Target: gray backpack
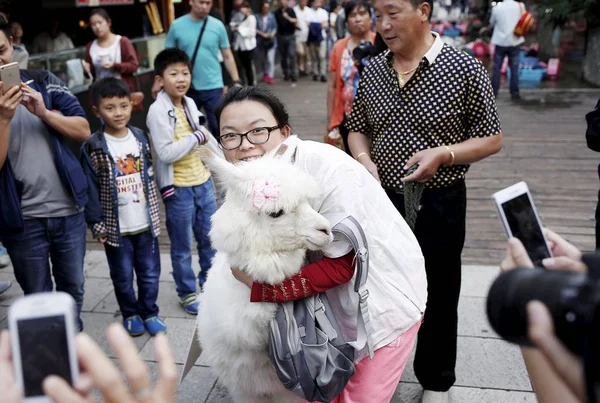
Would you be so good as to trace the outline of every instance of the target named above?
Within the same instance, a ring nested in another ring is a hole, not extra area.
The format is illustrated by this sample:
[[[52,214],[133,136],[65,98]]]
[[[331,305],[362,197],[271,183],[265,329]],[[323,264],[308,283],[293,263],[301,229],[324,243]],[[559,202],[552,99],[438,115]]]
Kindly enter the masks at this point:
[[[334,239],[344,237],[350,240],[356,253],[356,270],[354,283],[348,283],[314,296],[301,300],[280,304],[275,317],[271,322],[269,332],[269,349],[270,357],[279,378],[285,387],[299,396],[309,401],[330,402],[343,390],[355,371],[354,363],[366,355],[373,357],[372,344],[368,341],[372,333],[367,304],[368,292],[366,286],[369,259],[367,241],[363,230],[358,222],[351,216],[345,216],[340,220],[335,221],[330,218]]]

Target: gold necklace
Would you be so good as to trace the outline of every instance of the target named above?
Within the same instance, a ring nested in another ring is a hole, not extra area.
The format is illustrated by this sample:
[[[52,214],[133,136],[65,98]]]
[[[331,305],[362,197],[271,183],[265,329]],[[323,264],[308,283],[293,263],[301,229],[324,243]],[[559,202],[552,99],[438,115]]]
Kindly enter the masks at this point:
[[[418,65],[413,68],[405,72],[401,72],[397,71],[396,72],[398,76],[400,88],[402,88],[406,85],[406,81],[404,80],[404,76],[406,76],[416,71],[419,66],[420,65]]]

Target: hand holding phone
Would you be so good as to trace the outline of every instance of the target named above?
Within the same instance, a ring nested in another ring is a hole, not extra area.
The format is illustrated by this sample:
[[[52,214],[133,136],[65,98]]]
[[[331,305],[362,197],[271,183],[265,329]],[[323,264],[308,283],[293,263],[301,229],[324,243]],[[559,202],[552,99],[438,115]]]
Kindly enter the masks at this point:
[[[534,265],[538,267],[543,267],[542,260],[553,256],[543,231],[539,217],[527,185],[525,182],[520,182],[494,194],[493,198],[496,204],[500,218],[501,219],[508,237],[514,237],[519,239],[525,248]]]
[[[51,399],[43,394],[42,382],[49,376],[55,375],[65,380],[70,385],[74,385],[78,381],[79,373],[74,339],[76,331],[76,303],[70,295],[62,292],[42,293],[29,295],[18,300],[10,307],[8,319],[12,345],[12,356],[17,383],[22,391],[24,403],[50,403]]]
[[[13,87],[20,87],[21,83],[20,71],[18,63],[15,62],[0,66],[0,80],[3,84],[2,89],[2,94],[4,94]]]

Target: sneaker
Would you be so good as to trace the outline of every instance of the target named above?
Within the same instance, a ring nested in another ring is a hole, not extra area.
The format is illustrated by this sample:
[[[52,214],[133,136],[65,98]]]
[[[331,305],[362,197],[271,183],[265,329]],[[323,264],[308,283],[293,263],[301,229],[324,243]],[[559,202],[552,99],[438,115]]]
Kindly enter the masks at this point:
[[[0,281],[0,295],[4,293],[10,289],[12,285],[13,284],[9,281]]]
[[[267,80],[266,82],[271,85],[273,85],[275,82],[274,78],[270,76],[267,76]]]
[[[304,71],[300,71],[299,74],[300,77],[307,77],[308,75],[309,74]]]
[[[148,318],[144,321],[145,329],[149,332],[151,336],[155,336],[160,333],[167,333],[167,327],[163,320],[157,316],[153,316]]]
[[[320,78],[320,81],[324,83],[327,82],[327,78],[326,77],[322,75]]]
[[[123,320],[123,325],[130,336],[135,337],[140,336],[145,333],[144,323],[140,316],[134,315]]]
[[[263,74],[262,81],[264,82],[268,82],[268,76],[265,72],[265,74]]]
[[[315,82],[319,80],[319,79],[318,75],[313,75],[313,81],[315,81]]]
[[[198,309],[199,305],[196,299],[197,299],[197,295],[194,293],[187,295],[180,299],[180,302],[179,302],[182,307],[188,314],[193,315],[197,315],[198,313]]]
[[[2,246],[0,246],[0,268],[2,268],[8,266],[10,263],[10,259],[7,252],[6,248],[5,248]]]

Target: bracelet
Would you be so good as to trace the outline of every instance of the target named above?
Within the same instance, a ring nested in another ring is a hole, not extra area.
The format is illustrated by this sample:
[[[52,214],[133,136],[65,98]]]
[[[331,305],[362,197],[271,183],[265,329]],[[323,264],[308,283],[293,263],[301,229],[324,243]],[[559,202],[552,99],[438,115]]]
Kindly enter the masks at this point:
[[[455,152],[451,150],[449,146],[444,145],[444,146],[450,154],[452,158],[451,163],[450,162],[449,166],[453,166],[455,162]]]
[[[365,155],[369,156],[370,157],[369,153],[367,152],[361,152],[363,153],[359,153],[357,157],[355,159],[358,161],[360,157],[364,156]]]

